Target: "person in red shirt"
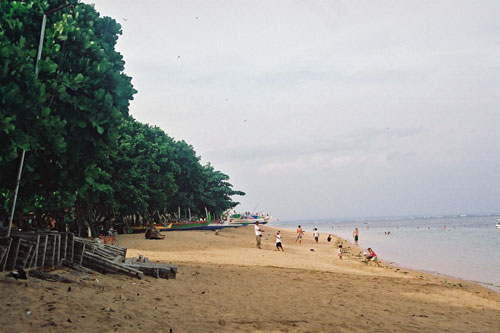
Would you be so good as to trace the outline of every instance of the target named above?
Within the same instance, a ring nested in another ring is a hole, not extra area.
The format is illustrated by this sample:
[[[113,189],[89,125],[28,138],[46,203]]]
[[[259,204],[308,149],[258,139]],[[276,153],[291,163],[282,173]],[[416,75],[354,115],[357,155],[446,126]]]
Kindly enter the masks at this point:
[[[366,256],[366,258],[365,262],[372,261],[379,267],[380,267],[380,265],[378,261],[378,258],[375,252],[370,248],[367,249],[368,253]]]

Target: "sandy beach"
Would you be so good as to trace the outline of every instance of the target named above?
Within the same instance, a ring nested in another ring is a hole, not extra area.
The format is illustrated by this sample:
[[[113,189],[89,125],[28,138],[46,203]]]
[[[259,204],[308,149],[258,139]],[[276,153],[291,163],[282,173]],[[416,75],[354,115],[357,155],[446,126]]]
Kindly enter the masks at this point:
[[[82,282],[69,284],[32,279],[25,281],[8,279],[4,273],[0,279],[0,332],[76,331],[81,332],[110,331],[131,332],[328,332],[498,332],[500,325],[500,294],[472,283],[413,271],[386,264],[382,261],[382,267],[363,263],[361,250],[336,237],[329,244],[324,233],[316,245],[310,232],[306,233],[301,245],[295,243],[295,231],[282,229],[284,253],[275,251],[274,228],[265,226],[261,250],[256,248],[253,226],[220,230],[217,235],[212,231],[166,232],[166,240],[145,240],[143,235],[119,235],[120,245],[128,248],[127,256],[136,257],[140,254],[154,261],[170,263],[178,266],[178,277],[173,280],[155,279],[150,277],[140,280],[120,275],[90,275],[68,270],[58,270],[57,273]],[[340,241],[344,246],[344,258],[340,261],[337,255],[337,245]]]

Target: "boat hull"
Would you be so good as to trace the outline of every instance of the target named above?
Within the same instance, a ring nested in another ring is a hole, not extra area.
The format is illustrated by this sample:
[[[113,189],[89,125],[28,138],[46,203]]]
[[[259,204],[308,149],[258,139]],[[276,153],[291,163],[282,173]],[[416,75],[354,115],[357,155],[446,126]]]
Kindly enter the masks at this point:
[[[202,230],[209,225],[210,225],[210,221],[205,221],[201,222],[197,222],[195,223],[190,222],[186,223],[173,223],[171,224],[171,228],[164,230],[167,231],[172,231],[193,230]]]

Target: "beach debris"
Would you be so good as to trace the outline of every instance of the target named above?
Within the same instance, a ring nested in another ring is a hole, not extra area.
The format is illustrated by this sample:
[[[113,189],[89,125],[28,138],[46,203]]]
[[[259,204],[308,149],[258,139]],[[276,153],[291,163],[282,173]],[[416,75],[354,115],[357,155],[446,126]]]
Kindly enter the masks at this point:
[[[26,272],[21,268],[19,270],[10,272],[7,276],[7,277],[11,277],[16,279],[22,279],[26,280],[27,278]]]
[[[30,310],[26,310],[26,314],[29,315],[33,314],[32,313],[32,311]]]
[[[67,278],[58,274],[46,273],[36,269],[34,269],[29,271],[29,276],[32,277],[44,280],[57,282],[72,283],[80,283],[80,282],[73,280]]]
[[[316,250],[314,249],[310,249],[310,251],[314,252]]]
[[[74,283],[78,282],[56,274],[43,273],[40,269],[48,268],[52,270],[63,265],[81,273],[90,274],[103,273],[124,274],[141,279],[146,275],[158,278],[172,279],[176,277],[177,267],[172,265],[157,263],[151,263],[148,258],[141,255],[137,258],[126,258],[127,249],[116,245],[105,244],[100,238],[93,239],[81,238],[69,232],[42,231],[30,232],[13,231],[10,237],[0,237],[0,271],[11,271],[8,276],[17,279],[28,279],[25,270],[29,269],[29,276],[45,280]],[[95,283],[99,283],[99,279],[95,279]]]

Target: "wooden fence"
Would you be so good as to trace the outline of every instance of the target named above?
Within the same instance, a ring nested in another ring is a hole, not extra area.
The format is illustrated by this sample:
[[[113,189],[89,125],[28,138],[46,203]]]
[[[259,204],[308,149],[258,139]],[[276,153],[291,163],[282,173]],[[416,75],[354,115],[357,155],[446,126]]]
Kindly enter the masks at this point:
[[[165,264],[144,262],[135,258],[126,258],[127,249],[84,238],[76,237],[73,233],[65,232],[40,231],[36,232],[12,232],[10,237],[0,237],[0,271],[28,270],[38,268],[52,268],[63,265],[75,268],[81,267],[102,273],[118,273],[125,274],[142,279],[144,275],[168,279],[176,277],[177,267]]]

